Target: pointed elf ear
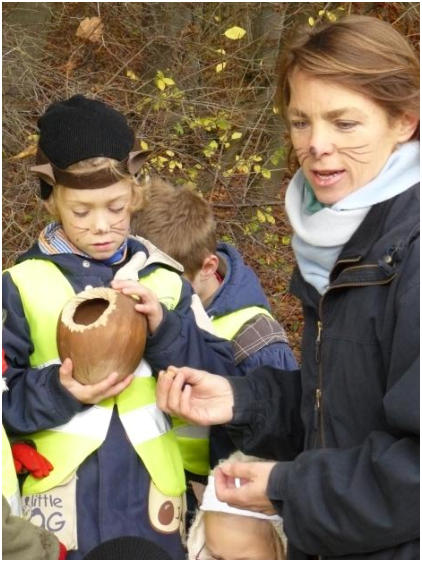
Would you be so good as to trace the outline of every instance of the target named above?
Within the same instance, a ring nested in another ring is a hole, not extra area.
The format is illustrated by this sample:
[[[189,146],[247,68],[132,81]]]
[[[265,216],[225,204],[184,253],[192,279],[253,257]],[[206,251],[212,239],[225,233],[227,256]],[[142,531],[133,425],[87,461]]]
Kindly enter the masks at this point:
[[[134,151],[129,153],[127,164],[127,168],[130,174],[135,175],[139,170],[144,163],[148,158],[153,151]]]
[[[53,169],[50,163],[44,163],[46,164],[41,164],[30,167],[30,171],[36,174],[40,178],[47,182],[47,183],[54,186],[56,182],[54,174]]]

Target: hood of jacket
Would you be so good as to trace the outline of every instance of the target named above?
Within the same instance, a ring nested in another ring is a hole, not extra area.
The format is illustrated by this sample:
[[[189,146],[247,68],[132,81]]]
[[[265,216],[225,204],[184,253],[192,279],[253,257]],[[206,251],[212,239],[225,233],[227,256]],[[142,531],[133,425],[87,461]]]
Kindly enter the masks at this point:
[[[211,316],[219,316],[228,314],[239,309],[251,306],[260,306],[270,310],[269,303],[265,295],[257,276],[251,268],[245,264],[241,255],[233,246],[225,243],[219,243],[217,247],[217,254],[219,258],[225,265],[226,270],[223,282],[210,303],[206,308],[207,313]]]

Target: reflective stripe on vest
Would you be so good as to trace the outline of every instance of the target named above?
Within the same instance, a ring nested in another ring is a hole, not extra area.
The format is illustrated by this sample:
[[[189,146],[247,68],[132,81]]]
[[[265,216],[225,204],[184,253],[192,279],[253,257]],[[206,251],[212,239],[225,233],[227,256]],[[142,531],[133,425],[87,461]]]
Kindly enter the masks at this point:
[[[209,455],[209,427],[203,427],[190,424],[179,418],[173,417],[173,425],[182,454],[185,469],[195,474],[202,475],[208,475],[210,470]],[[270,313],[264,308],[256,306],[252,306],[232,312],[232,313],[212,319],[213,328],[216,335],[227,340],[232,340],[245,324],[257,315],[262,314],[272,317]]]
[[[220,337],[228,340],[232,340],[244,325],[258,315],[265,315],[272,317],[271,313],[266,308],[255,306],[250,306],[219,317],[213,317],[212,322],[215,333]]]
[[[144,363],[129,387],[116,397],[106,400],[76,415],[67,424],[27,436],[35,442],[39,452],[47,457],[55,468],[48,477],[38,480],[29,475],[24,482],[24,494],[42,493],[66,481],[85,459],[90,454],[98,448],[105,439],[112,415],[113,405],[117,405],[119,416],[137,453],[141,458],[157,488],[166,495],[179,496],[185,489],[184,475],[180,452],[175,437],[164,414],[155,407],[155,380],[148,365]],[[54,363],[57,358],[56,331],[57,319],[66,301],[73,296],[74,292],[68,281],[55,265],[45,260],[28,260],[8,270],[20,293],[26,317],[30,327],[34,350],[31,356],[31,366],[38,367],[47,363]],[[174,308],[180,298],[182,283],[179,275],[166,269],[156,269],[141,280],[154,291],[157,284],[159,300],[163,297],[168,308]],[[37,323],[43,315],[48,301],[48,316],[42,321],[43,330],[39,329]]]
[[[2,427],[2,494],[7,500],[10,506],[12,515],[18,516],[22,516],[21,498],[11,449],[9,441],[3,426]]]

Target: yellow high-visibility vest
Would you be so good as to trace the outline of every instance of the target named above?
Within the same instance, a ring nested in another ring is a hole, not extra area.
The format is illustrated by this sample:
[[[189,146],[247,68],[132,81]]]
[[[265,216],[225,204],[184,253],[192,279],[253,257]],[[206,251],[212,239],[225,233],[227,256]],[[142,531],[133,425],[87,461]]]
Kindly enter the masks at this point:
[[[74,416],[69,422],[61,426],[27,435],[35,443],[37,450],[53,464],[54,468],[47,477],[38,480],[30,475],[26,478],[23,489],[24,495],[44,492],[67,481],[89,454],[99,448],[105,439],[112,415],[114,404],[131,443],[146,467],[156,487],[165,495],[178,496],[186,490],[182,459],[176,439],[166,415],[157,408],[155,394],[156,381],[147,363],[127,388],[117,396],[103,401]],[[56,339],[56,328],[59,315],[64,305],[74,294],[73,288],[57,266],[48,260],[30,259],[14,266],[8,270],[19,291],[23,307],[30,329],[34,350],[30,357],[30,366],[40,368],[49,364],[59,363]],[[179,275],[165,268],[157,268],[141,279],[141,283],[151,287],[168,309],[175,308],[180,299],[182,287],[182,281]]]
[[[180,418],[172,417],[173,425],[182,454],[185,469],[194,474],[205,476],[209,474],[210,470],[209,449],[209,427],[190,424]],[[248,322],[258,315],[265,315],[272,317],[270,313],[264,308],[256,306],[253,306],[240,309],[226,315],[211,318],[215,334],[220,337],[229,340],[233,340],[242,327]]]
[[[7,500],[10,506],[12,514],[18,516],[22,515],[21,499],[18,482],[11,449],[10,444],[3,426],[2,427],[2,494]]]

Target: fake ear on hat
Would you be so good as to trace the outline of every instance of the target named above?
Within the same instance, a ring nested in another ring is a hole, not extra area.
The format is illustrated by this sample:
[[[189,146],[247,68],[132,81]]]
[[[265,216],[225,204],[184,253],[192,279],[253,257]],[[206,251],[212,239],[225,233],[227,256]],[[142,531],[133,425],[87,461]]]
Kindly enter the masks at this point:
[[[140,170],[141,166],[145,163],[152,152],[151,150],[147,151],[136,151],[130,152],[128,157],[127,164],[127,168],[130,174],[134,175]]]
[[[128,173],[132,175],[136,174],[147,159],[152,151],[138,151],[130,152],[127,158],[117,164],[116,170],[109,168],[96,170],[83,174],[75,174],[66,170],[61,169],[49,162],[40,149],[37,153],[37,159],[38,163],[30,168],[31,172],[35,173],[38,177],[49,185],[53,185],[59,182],[67,187],[77,189],[91,189],[102,188],[117,182],[119,178],[119,173],[123,174]]]

